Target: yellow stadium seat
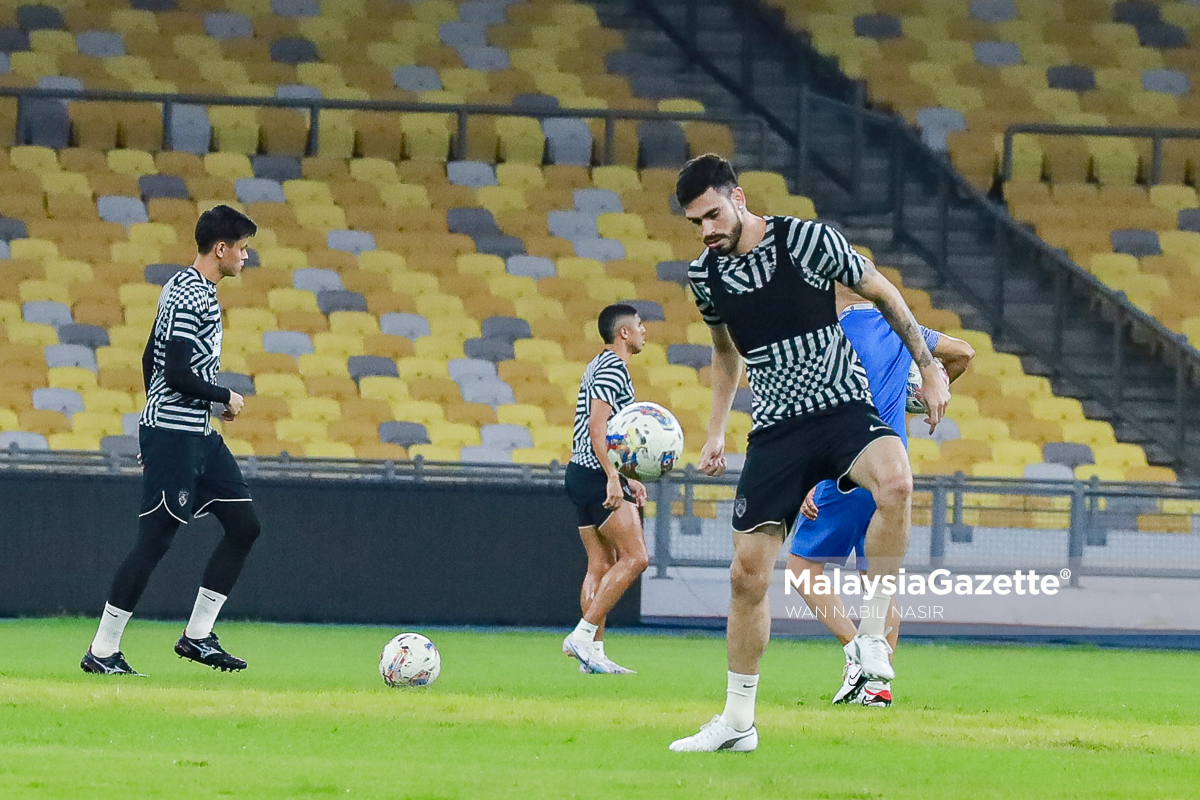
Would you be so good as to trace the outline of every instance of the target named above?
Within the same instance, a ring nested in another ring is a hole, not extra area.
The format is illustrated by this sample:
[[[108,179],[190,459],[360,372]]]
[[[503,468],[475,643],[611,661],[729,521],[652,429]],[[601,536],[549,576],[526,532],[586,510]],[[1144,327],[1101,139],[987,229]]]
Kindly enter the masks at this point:
[[[298,360],[299,373],[306,377],[319,377],[332,376],[336,377],[349,376],[347,364],[345,357],[341,356],[314,354],[302,354]]]
[[[248,157],[240,153],[220,152],[206,154],[203,158],[205,169],[208,175],[233,180],[244,178],[254,178],[253,168]]]
[[[1115,444],[1116,442],[1111,426],[1105,422],[1087,419],[1076,419],[1062,423],[1064,441],[1093,445],[1102,444]]]
[[[17,322],[11,322],[7,324],[8,340],[13,343],[37,345],[43,347],[58,343],[58,336],[57,331],[53,326],[39,323]]]
[[[518,448],[511,451],[512,459],[514,463],[536,464],[548,464],[554,461],[560,461],[564,459],[565,452],[547,450],[536,448]]]
[[[288,418],[278,421],[275,425],[277,435],[280,440],[300,442],[306,445],[313,442],[328,441],[327,427],[324,423],[308,420]]]
[[[100,447],[100,436],[85,433],[63,432],[51,434],[47,438],[50,449],[55,450],[80,451],[98,451]]]
[[[255,387],[257,396],[265,396],[280,397],[291,400],[307,397],[307,390],[303,381],[299,375],[295,374],[263,373],[255,376]]]
[[[1117,442],[1105,444],[1099,443],[1092,445],[1093,456],[1096,464],[1101,466],[1138,467],[1148,466],[1145,454],[1142,448],[1135,444]]]
[[[308,397],[290,400],[289,405],[292,418],[300,420],[306,420],[326,423],[335,421],[341,418],[341,409],[338,401],[329,398],[319,397]]]
[[[276,312],[281,312],[302,310],[315,311],[319,310],[316,297],[312,292],[293,288],[279,288],[268,291],[268,304],[270,309]]]
[[[1074,471],[1076,478],[1082,480],[1089,480],[1094,477],[1098,478],[1103,481],[1124,481],[1126,476],[1126,468],[1118,466],[1106,466],[1093,464],[1077,466]]]

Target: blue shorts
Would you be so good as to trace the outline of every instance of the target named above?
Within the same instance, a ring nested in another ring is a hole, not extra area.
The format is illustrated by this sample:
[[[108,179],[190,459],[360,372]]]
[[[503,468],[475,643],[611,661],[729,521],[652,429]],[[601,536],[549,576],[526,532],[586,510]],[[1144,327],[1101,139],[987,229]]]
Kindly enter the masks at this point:
[[[832,562],[845,566],[851,551],[856,552],[857,569],[866,569],[865,537],[870,520],[877,507],[870,492],[859,488],[843,495],[831,481],[818,485],[814,498],[819,511],[816,521],[800,515],[794,525],[790,553],[813,562]]]

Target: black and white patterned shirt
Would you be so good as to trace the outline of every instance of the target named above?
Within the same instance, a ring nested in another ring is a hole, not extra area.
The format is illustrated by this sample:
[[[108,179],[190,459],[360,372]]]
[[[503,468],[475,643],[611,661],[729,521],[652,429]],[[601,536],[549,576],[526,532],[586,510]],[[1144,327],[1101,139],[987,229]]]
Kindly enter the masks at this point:
[[[861,280],[868,263],[835,229],[822,223],[786,217],[767,217],[767,229],[763,240],[748,253],[722,257],[707,251],[690,265],[688,276],[697,306],[708,325],[726,325],[745,362],[753,396],[752,413],[753,429],[760,429],[780,421],[855,400],[872,401],[866,373],[835,317],[834,281],[853,286]],[[776,241],[776,229],[785,231],[784,249],[795,269],[788,274],[776,276],[780,249]],[[726,316],[719,310],[725,304]]]
[[[201,435],[211,434],[209,400],[185,396],[167,386],[165,368],[167,343],[173,339],[186,339],[193,345],[190,369],[206,383],[214,383],[219,372],[223,333],[222,318],[215,285],[202,276],[194,267],[177,272],[165,285],[160,295],[152,335],[153,363],[146,405],[140,420],[140,425]]]
[[[602,400],[612,408],[614,414],[634,401],[634,389],[631,377],[625,363],[611,350],[605,349],[588,364],[582,377],[575,410],[571,462],[592,469],[603,469],[593,450],[589,429],[590,412],[592,399]]]

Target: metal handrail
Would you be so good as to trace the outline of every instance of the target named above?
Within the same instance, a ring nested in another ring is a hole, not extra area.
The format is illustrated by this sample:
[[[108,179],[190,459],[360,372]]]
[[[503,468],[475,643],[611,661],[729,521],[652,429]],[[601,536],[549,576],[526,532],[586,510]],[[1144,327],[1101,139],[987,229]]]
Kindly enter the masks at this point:
[[[96,102],[153,103],[162,105],[163,150],[171,150],[171,121],[176,105],[289,108],[309,111],[309,132],[304,155],[315,155],[319,152],[320,132],[320,112],[326,110],[346,110],[397,113],[430,113],[451,114],[456,117],[456,135],[453,141],[454,158],[465,158],[468,141],[468,119],[472,116],[499,116],[541,119],[556,118],[599,119],[605,121],[604,164],[613,164],[615,129],[617,121],[690,121],[752,126],[756,130],[760,145],[766,134],[767,122],[758,116],[685,112],[655,111],[603,108],[532,108],[526,105],[512,105],[369,100],[349,100],[325,98],[289,98],[198,94],[59,89],[20,87],[0,87],[0,97],[15,97],[18,101],[17,137],[22,136],[21,113],[23,104],[32,100],[51,100]]]
[[[1200,128],[1171,128],[1151,126],[1093,126],[1054,124],[1021,124],[1009,125],[1004,132],[1002,175],[1004,181],[1011,180],[1013,164],[1013,141],[1015,136],[1021,134],[1063,136],[1081,136],[1150,139],[1152,143],[1152,160],[1148,184],[1153,185],[1160,183],[1163,141],[1174,139],[1200,139]]]

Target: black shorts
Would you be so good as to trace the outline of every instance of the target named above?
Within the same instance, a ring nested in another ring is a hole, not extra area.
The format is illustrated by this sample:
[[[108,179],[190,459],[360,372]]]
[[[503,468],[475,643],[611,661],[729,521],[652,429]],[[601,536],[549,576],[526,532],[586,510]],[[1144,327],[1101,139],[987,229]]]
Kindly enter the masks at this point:
[[[577,509],[578,527],[598,527],[604,523],[612,512],[603,505],[607,497],[607,476],[603,470],[585,467],[571,461],[567,466],[565,481],[567,495]],[[626,479],[622,477],[621,482],[625,501],[636,502],[629,490]]]
[[[767,523],[782,523],[786,531],[792,528],[804,498],[813,487],[822,480],[837,480],[840,491],[847,492],[857,487],[847,474],[858,455],[875,439],[899,435],[881,419],[873,406],[865,402],[855,401],[771,425],[750,433],[744,466],[738,484],[733,513],[734,531],[747,532]]]
[[[213,502],[249,502],[251,498],[248,486],[236,461],[218,433],[203,436],[142,425],[138,431],[143,465],[143,491],[140,517],[149,514],[164,505],[172,516],[185,523],[192,517],[203,517]]]

